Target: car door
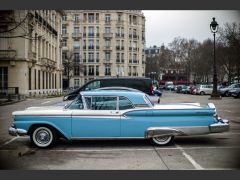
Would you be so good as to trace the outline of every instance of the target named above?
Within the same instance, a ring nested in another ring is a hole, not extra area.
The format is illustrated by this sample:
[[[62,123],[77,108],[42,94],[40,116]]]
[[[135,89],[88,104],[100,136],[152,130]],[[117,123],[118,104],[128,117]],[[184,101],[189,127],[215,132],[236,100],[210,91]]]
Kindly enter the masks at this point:
[[[92,96],[90,97],[84,97],[83,101],[85,102],[85,108],[82,110],[73,110],[72,117],[72,137],[75,138],[103,138],[120,137],[120,118],[119,111],[117,108],[117,97],[105,96]]]

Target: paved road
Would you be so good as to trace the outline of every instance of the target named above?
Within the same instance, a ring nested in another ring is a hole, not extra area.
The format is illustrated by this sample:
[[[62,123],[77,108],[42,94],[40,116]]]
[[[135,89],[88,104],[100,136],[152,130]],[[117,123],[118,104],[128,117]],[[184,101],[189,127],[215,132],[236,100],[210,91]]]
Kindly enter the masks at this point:
[[[8,135],[7,130],[11,123],[11,111],[23,109],[30,106],[63,105],[62,98],[38,99],[33,99],[10,105],[0,107],[0,153],[1,163],[0,168],[17,169],[157,169],[161,170],[176,169],[239,169],[240,155],[240,114],[239,107],[240,99],[226,98],[219,100],[212,101],[208,100],[208,96],[199,96],[178,94],[170,92],[164,92],[161,103],[188,102],[198,102],[202,104],[206,104],[211,101],[217,106],[219,116],[230,119],[231,126],[230,131],[222,134],[214,134],[203,136],[181,137],[176,138],[176,142],[173,146],[159,147],[153,146],[146,140],[135,140],[81,141],[68,142],[63,140],[59,142],[57,146],[48,150],[42,150],[32,147],[28,137],[19,137],[15,138]]]

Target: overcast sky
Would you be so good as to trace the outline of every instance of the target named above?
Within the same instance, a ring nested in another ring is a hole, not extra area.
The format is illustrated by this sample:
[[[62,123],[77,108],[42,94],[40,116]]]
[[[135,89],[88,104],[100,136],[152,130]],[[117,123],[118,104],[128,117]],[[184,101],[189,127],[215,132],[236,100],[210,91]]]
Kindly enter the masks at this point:
[[[157,10],[142,10],[146,18],[146,47],[155,45],[159,46],[163,44],[168,45],[174,38],[179,36],[185,38],[189,39],[193,38],[197,40],[202,42],[204,40],[208,38],[214,38],[210,30],[210,24],[212,20],[212,17],[215,17],[220,27],[223,27],[225,23],[229,23],[236,22],[240,23],[240,11],[226,11],[228,10],[220,11],[199,11],[195,10],[191,11],[185,11],[181,10],[177,11]]]

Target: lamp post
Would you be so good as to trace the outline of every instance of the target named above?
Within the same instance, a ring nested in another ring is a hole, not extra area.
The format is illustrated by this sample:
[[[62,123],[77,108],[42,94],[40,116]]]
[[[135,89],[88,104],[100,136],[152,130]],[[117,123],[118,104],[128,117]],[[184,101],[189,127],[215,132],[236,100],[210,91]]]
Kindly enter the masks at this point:
[[[217,87],[218,80],[217,79],[216,61],[215,52],[215,35],[218,30],[218,26],[219,26],[217,22],[215,21],[215,17],[213,17],[213,20],[210,25],[210,29],[213,34],[214,38],[214,50],[213,55],[214,53],[213,69],[213,90],[211,96],[210,100],[211,99],[221,99],[221,97],[218,92]]]

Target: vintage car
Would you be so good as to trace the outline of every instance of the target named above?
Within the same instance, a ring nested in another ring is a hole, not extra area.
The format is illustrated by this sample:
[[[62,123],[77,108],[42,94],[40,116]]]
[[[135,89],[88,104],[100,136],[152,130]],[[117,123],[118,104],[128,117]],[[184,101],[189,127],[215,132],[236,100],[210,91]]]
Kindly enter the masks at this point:
[[[80,139],[112,139],[127,138],[125,139],[144,138],[149,139],[157,145],[164,145],[171,144],[176,136],[200,135],[223,132],[229,130],[229,125],[228,120],[224,120],[218,117],[214,104],[210,103],[204,107],[197,103],[161,104],[153,104],[145,93],[139,92],[108,90],[95,91],[89,91],[81,92],[77,98],[68,105],[64,107],[30,107],[22,111],[16,111],[12,113],[14,122],[9,129],[9,135],[29,135],[32,143],[40,148],[45,148],[54,145],[59,138],[65,138],[69,140]]]

